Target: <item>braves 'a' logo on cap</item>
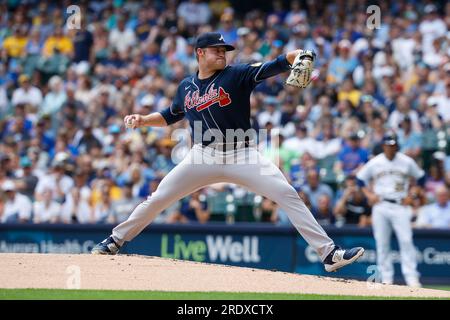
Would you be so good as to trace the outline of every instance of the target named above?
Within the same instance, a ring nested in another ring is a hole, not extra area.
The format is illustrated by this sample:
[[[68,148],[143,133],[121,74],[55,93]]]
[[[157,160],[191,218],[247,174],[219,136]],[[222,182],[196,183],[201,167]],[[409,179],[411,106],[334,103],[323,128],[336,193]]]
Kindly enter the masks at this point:
[[[229,94],[221,86],[218,90],[214,88],[214,84],[212,84],[209,90],[204,95],[200,96],[198,89],[192,93],[192,96],[190,91],[185,97],[184,104],[185,108],[191,109],[195,107],[197,111],[201,111],[208,108],[213,105],[217,103],[222,107],[229,105],[232,101]]]
[[[224,41],[223,35],[220,35],[219,41]]]

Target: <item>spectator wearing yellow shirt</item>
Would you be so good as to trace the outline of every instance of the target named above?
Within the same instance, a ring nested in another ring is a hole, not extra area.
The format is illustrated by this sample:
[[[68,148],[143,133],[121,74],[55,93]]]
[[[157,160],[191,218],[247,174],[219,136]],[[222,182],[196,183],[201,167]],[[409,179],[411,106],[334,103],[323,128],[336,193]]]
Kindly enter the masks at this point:
[[[73,52],[73,43],[71,39],[63,34],[63,30],[61,27],[57,27],[52,35],[45,41],[43,49],[43,55],[47,57],[51,57],[54,53],[55,50],[57,50],[61,53],[68,56],[72,56]]]
[[[102,201],[102,193],[103,193],[102,189],[108,190],[110,201],[116,201],[122,199],[122,192],[121,188],[117,186],[112,178],[110,171],[106,167],[102,171],[100,176],[92,183],[91,204],[94,208]]]
[[[3,47],[4,47],[9,57],[14,58],[19,58],[25,56],[25,48],[28,41],[26,34],[26,28],[24,27],[15,26],[13,29],[13,34],[5,39],[3,43]]]
[[[349,100],[354,108],[356,108],[359,104],[361,95],[361,91],[360,91],[355,88],[351,77],[347,77],[342,84],[339,91],[338,92],[338,101]]]

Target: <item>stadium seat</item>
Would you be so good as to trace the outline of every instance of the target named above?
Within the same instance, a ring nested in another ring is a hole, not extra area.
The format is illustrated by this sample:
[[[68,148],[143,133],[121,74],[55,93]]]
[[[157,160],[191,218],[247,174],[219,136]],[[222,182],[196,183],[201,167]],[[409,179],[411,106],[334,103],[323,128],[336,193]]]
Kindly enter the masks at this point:
[[[230,217],[234,215],[235,207],[230,199],[230,193],[227,191],[222,191],[208,197],[207,201],[208,203],[208,207],[210,211],[210,221],[220,221],[222,222],[229,221]]]
[[[338,183],[336,174],[334,171],[334,165],[337,160],[336,156],[332,155],[318,160],[318,166],[320,169],[320,174],[321,180],[322,182],[328,184],[335,192],[337,188],[337,183]]]
[[[244,197],[235,199],[236,211],[234,217],[236,222],[253,222],[257,221],[257,220],[254,213],[255,206],[254,205],[254,199],[255,195],[252,193],[248,192]]]

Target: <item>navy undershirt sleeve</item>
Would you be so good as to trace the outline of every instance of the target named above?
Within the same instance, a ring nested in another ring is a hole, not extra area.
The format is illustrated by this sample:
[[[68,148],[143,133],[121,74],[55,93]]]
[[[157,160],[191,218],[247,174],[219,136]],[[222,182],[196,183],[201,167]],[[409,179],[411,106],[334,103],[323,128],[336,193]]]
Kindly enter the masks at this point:
[[[183,119],[185,115],[184,112],[183,104],[182,102],[184,98],[182,96],[180,92],[181,84],[178,88],[174,98],[171,106],[164,110],[159,113],[163,116],[168,126],[179,121]]]
[[[159,113],[163,116],[168,126],[179,121],[183,119],[184,117],[184,113],[180,113],[174,114],[171,109],[172,105]]]

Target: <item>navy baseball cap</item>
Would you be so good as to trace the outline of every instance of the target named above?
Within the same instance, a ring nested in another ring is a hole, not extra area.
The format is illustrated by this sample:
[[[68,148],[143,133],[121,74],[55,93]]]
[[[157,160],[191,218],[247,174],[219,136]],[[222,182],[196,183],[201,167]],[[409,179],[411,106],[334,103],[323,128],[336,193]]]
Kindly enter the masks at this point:
[[[235,47],[225,42],[222,34],[215,32],[207,32],[198,36],[196,40],[195,48],[202,48],[218,46],[224,46],[226,49],[226,51],[231,51],[235,50]]]
[[[393,133],[386,133],[383,137],[383,144],[386,145],[397,145],[397,136]]]

